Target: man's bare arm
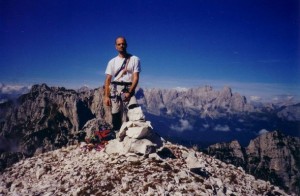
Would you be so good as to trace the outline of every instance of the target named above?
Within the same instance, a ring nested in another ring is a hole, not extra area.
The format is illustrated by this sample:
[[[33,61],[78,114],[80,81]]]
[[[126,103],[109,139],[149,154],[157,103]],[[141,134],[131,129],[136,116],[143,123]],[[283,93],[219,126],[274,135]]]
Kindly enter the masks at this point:
[[[106,75],[105,84],[104,99],[105,104],[108,106],[112,105],[111,104],[111,101],[109,95],[110,97],[110,87],[112,76],[108,74]]]
[[[132,84],[129,90],[129,92],[132,96],[133,95],[138,84],[139,80],[139,72],[137,72],[133,73],[133,75]]]

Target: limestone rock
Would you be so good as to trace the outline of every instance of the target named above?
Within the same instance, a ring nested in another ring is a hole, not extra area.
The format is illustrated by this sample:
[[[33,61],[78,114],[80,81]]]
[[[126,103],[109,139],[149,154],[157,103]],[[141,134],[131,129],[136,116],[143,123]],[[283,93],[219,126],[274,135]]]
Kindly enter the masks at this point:
[[[164,143],[162,149],[169,149],[175,157],[170,158],[166,157],[162,159],[154,156],[148,157],[130,153],[124,154],[113,153],[107,154],[107,150],[98,152],[88,152],[81,151],[80,147],[72,146],[41,154],[21,161],[6,169],[0,176],[0,195],[112,195],[194,195],[287,195],[284,191],[266,181],[261,180],[257,180],[252,176],[244,173],[232,165],[224,163],[200,152],[180,146],[169,143]],[[189,159],[196,163],[202,163],[206,168],[197,168],[189,169]],[[116,139],[109,142],[116,144]]]
[[[141,107],[139,106],[140,107],[136,107],[132,109],[129,109],[128,111],[128,115],[129,121],[136,121],[145,120],[145,115],[144,115]]]
[[[123,123],[120,129],[119,137],[123,139],[126,135],[127,136],[131,138],[138,139],[144,138],[148,135],[149,135],[153,128],[152,129],[151,122],[149,121],[129,121]]]
[[[153,129],[148,129],[148,125],[146,123],[147,127],[145,128],[139,129],[132,129],[134,130],[129,129],[125,132],[123,133],[126,135],[122,136],[122,135],[113,140],[109,141],[105,149],[105,152],[109,154],[121,154],[119,155],[130,153],[134,153],[141,154],[145,155],[153,153],[159,148],[163,145],[164,140],[157,135],[151,130]],[[126,124],[132,124],[132,122],[127,122],[129,123],[123,123],[123,125]],[[147,134],[143,133],[146,128],[147,133]],[[120,137],[125,137],[121,139],[120,141]],[[129,132],[133,131],[133,133]]]
[[[275,131],[260,135],[260,136],[250,141],[249,145],[245,148],[242,148],[236,140],[230,143],[221,143],[213,145],[208,148],[208,154],[209,154],[221,160],[238,166],[242,166],[246,172],[249,172],[257,177],[271,182],[279,186],[289,192],[299,194],[300,190],[297,184],[300,177],[300,168],[298,163],[300,159],[300,139],[296,137],[285,136],[280,131]]]
[[[0,130],[0,137],[11,138],[15,140],[14,144],[17,144],[12,151],[18,151],[30,156],[34,154],[37,149],[39,153],[59,148],[73,142],[75,136],[84,126],[87,122],[93,119],[99,119],[103,121],[110,118],[102,104],[102,89],[87,90],[87,89],[78,91],[67,89],[63,87],[50,87],[45,84],[40,85],[34,85],[28,93],[19,97],[15,104],[8,105],[9,108],[3,109],[3,111],[7,111],[3,114],[1,108],[1,118],[7,119],[1,123]],[[95,126],[100,124],[95,120],[88,123],[85,128],[89,127],[93,122]],[[2,103],[1,106],[5,107]]]

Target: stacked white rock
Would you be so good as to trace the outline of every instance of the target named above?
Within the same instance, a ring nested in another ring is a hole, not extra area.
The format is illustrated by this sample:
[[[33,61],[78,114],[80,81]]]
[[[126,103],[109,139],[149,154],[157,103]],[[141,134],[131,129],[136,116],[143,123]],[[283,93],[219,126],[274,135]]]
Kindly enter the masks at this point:
[[[143,113],[141,107],[137,107],[128,111],[128,115],[129,121],[122,124],[120,130],[117,134],[117,138],[109,142],[104,151],[109,154],[116,153],[120,155],[121,154],[133,153],[145,155],[155,152],[159,148],[163,145],[164,140],[154,132],[150,121],[146,121]]]

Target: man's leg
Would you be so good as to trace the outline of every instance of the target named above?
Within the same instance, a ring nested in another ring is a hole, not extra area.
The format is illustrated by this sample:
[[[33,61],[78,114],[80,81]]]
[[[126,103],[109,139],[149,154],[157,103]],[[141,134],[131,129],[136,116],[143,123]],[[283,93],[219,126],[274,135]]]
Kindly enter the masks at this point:
[[[122,123],[122,116],[121,112],[117,112],[119,113],[115,113],[113,114],[112,112],[112,120],[113,130],[115,131],[119,131],[121,127]]]
[[[111,98],[112,108],[112,120],[113,130],[115,131],[119,131],[121,127],[122,123],[122,101],[118,95],[119,94],[117,86],[112,86],[111,90],[114,91],[114,97]]]

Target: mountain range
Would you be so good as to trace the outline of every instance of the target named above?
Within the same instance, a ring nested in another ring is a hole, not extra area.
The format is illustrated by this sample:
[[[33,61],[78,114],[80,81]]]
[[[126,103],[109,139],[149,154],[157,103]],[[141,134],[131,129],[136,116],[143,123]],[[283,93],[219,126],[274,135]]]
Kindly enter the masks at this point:
[[[300,137],[300,103],[288,103],[279,105],[268,103],[248,102],[245,97],[237,93],[233,93],[230,87],[225,87],[219,91],[214,90],[209,86],[204,87],[194,88],[185,90],[165,89],[140,89],[137,93],[138,99],[149,119],[153,121],[154,125],[162,136],[171,140],[171,141],[187,145],[192,145],[197,144],[203,147],[222,141],[231,141],[236,139],[244,146],[248,145],[250,139],[254,139],[262,132],[279,130],[288,135]]]
[[[155,131],[164,138],[173,143],[191,147],[205,148],[218,142],[229,142],[236,139],[242,147],[246,146],[260,134],[272,130],[279,130],[286,135],[299,137],[299,130],[300,114],[299,110],[300,104],[287,104],[281,105],[257,103],[248,103],[246,98],[232,91],[229,87],[225,87],[220,91],[215,91],[212,87],[206,86],[187,90],[163,89],[138,89],[136,93],[138,101],[142,107],[147,119],[151,121]],[[1,170],[26,157],[30,157],[72,145],[77,142],[81,132],[94,131],[102,127],[110,128],[111,115],[108,107],[103,106],[103,88],[91,89],[84,88],[77,90],[67,89],[63,87],[50,87],[45,84],[32,86],[29,92],[20,96],[14,101],[10,100],[0,103],[0,166]]]

